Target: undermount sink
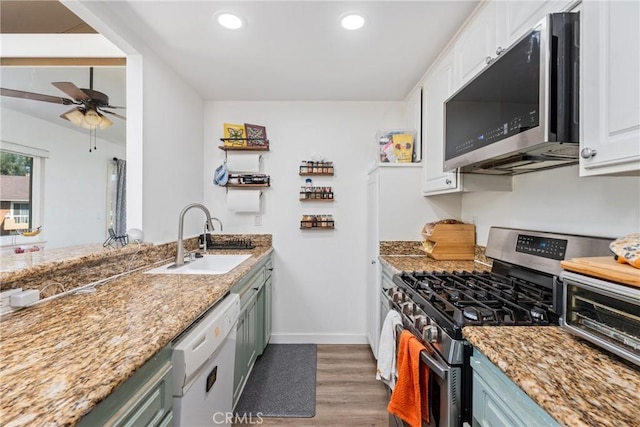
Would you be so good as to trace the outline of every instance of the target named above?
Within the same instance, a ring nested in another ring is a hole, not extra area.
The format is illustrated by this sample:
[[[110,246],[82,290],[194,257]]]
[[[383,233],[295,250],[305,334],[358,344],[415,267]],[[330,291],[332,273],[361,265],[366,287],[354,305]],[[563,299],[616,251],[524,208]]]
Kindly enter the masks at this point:
[[[187,262],[184,265],[177,268],[173,267],[174,263],[170,263],[154,269],[144,272],[147,274],[199,274],[218,275],[227,273],[244,261],[252,256],[250,255],[205,255],[201,258],[196,258],[195,260]]]

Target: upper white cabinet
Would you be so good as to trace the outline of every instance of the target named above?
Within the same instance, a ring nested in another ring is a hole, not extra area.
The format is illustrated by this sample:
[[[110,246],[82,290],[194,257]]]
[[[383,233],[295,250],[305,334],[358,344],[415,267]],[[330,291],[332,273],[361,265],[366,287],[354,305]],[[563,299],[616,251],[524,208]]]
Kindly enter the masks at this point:
[[[498,47],[498,28],[504,25],[498,22],[498,3],[494,2],[488,2],[474,17],[469,23],[454,45],[456,76],[456,87],[452,92],[456,90],[482,70],[497,53]]]
[[[581,50],[581,95],[580,176],[610,174],[640,174],[640,2],[634,1],[590,1],[582,3],[581,30],[582,37]]]
[[[532,28],[547,14],[568,11],[568,9],[574,1],[564,1],[518,1],[494,2],[497,6],[498,38],[497,37],[498,45],[504,48],[511,45]]]
[[[439,64],[429,75],[423,85],[423,123],[424,127],[423,138],[423,195],[433,195],[447,192],[458,191],[458,172],[443,172],[444,144],[444,114],[443,103],[453,92],[453,85],[454,71],[452,54],[450,53],[440,60]]]

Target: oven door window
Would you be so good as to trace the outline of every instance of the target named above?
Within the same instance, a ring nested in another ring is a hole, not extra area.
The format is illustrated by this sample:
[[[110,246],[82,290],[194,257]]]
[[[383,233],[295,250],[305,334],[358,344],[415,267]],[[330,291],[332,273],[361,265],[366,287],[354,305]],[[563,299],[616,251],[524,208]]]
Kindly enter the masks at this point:
[[[618,346],[622,345],[635,353],[640,353],[640,307],[619,297],[608,296],[585,287],[571,284],[567,287],[567,305],[566,322],[571,325]]]

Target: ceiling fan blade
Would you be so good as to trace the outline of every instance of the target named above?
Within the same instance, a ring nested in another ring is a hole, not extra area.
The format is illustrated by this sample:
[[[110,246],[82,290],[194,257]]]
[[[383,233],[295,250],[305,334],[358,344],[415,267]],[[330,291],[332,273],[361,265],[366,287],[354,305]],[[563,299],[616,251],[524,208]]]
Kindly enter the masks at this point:
[[[54,103],[58,104],[69,105],[74,104],[74,101],[70,100],[70,99],[41,94],[23,91],[4,88],[0,88],[0,95],[25,99],[32,100]]]
[[[121,119],[126,120],[126,117],[116,113],[102,109],[98,110],[103,113],[107,113],[108,114],[113,115]],[[113,108],[115,107],[111,107],[109,108]]]
[[[86,93],[79,88],[72,82],[51,82],[54,86],[65,93],[70,96],[78,102],[87,101],[90,97]]]

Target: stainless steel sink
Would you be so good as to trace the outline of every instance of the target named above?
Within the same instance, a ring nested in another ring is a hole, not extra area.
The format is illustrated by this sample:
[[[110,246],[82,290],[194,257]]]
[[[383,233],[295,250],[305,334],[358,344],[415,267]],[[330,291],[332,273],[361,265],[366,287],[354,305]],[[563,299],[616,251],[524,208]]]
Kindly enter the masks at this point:
[[[215,275],[226,274],[244,261],[251,257],[251,255],[204,255],[203,257],[190,261],[179,267],[173,267],[175,263],[170,263],[145,272],[147,274],[202,274]]]

